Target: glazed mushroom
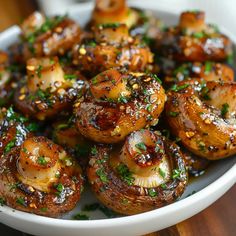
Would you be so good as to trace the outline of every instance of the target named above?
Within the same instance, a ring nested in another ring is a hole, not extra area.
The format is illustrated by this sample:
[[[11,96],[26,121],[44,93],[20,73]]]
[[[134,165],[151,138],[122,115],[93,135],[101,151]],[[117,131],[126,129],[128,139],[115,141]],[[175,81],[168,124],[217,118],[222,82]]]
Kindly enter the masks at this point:
[[[6,204],[12,208],[40,215],[52,217],[56,217],[65,212],[72,210],[80,198],[80,196],[82,189],[83,179],[80,167],[75,162],[61,147],[44,137],[33,137],[25,140],[21,146],[14,148],[8,153],[2,156],[0,160],[0,196],[4,199]]]
[[[171,27],[164,33],[162,38],[157,40],[157,49],[166,57],[182,62],[187,62],[191,61],[204,62],[208,60],[213,61],[221,61],[226,60],[227,57],[232,54],[232,44],[229,38],[219,32],[217,28],[211,25],[207,25],[205,22],[205,13],[201,11],[188,11],[182,13],[180,17],[179,25],[176,27]]]
[[[132,37],[129,35],[127,26],[123,24],[116,23],[112,24],[100,25],[94,29],[94,36],[89,38],[85,38],[82,42],[76,45],[73,49],[73,63],[77,66],[84,72],[90,75],[90,76],[94,76],[99,73],[107,69],[114,67],[124,67],[132,71],[144,71],[149,70],[150,72],[153,68],[152,64],[153,60],[153,56],[148,46],[144,44],[136,37]]]
[[[88,158],[92,145],[91,141],[87,140],[76,128],[75,126],[73,117],[68,120],[69,121],[63,120],[59,121],[53,124],[53,141],[58,144],[65,148],[72,156],[74,156],[81,166],[83,168],[87,167],[88,162]]]
[[[180,146],[186,166],[186,168],[188,171],[189,175],[194,176],[192,177],[197,177],[203,175],[206,171],[210,164],[210,162],[209,160],[195,155],[182,146]]]
[[[118,0],[120,1],[112,0],[96,0],[95,8],[94,8],[90,25],[97,25],[102,24],[117,23],[126,24],[129,28],[134,25],[137,21],[139,17],[138,13],[134,10],[128,7],[127,3],[126,5],[126,0]]]
[[[160,83],[161,82],[155,75],[149,74],[128,72],[123,70],[110,69],[99,74],[90,81],[90,91],[81,99],[75,104],[74,112],[76,116],[76,126],[82,135],[94,141],[104,143],[117,143],[124,139],[127,135],[133,131],[138,130],[151,125],[155,125],[158,121],[158,118],[163,109],[166,98],[165,92]]]
[[[16,87],[17,86],[15,82],[16,80],[16,73],[14,73],[10,70],[10,66],[9,57],[7,53],[3,51],[0,50],[0,107],[7,106],[10,104],[14,90]]]
[[[26,19],[24,21],[21,26],[22,30],[22,36],[23,44],[22,53],[25,61],[26,60],[32,57],[37,57],[61,55],[65,53],[72,48],[73,44],[79,41],[81,34],[81,30],[77,23],[70,19],[66,16],[56,16],[51,18],[47,18],[40,13],[39,12],[35,12]]]
[[[135,8],[129,7],[126,0],[118,0],[120,1],[112,0],[97,0],[92,14],[92,18],[89,23],[89,27],[96,26],[102,24],[111,24],[115,23],[126,24],[129,29],[132,36],[140,35],[146,38],[144,39],[153,39],[161,36],[161,29],[163,28],[163,24],[160,20],[155,17],[151,11],[147,11]]]
[[[59,112],[72,108],[72,103],[78,94],[83,92],[83,89],[85,89],[85,83],[84,78],[79,75],[75,72],[74,74],[66,74],[60,64],[57,57],[51,57],[49,58],[32,58],[27,61],[27,75],[26,82],[23,81],[16,92],[14,98],[17,108],[23,113],[28,116],[34,117],[40,120],[45,120],[45,119],[53,116]]]
[[[87,173],[90,184],[97,197],[104,205],[121,214],[130,215],[152,210],[168,204],[176,200],[182,195],[187,183],[187,174],[183,155],[176,144],[167,140],[162,136],[157,133],[147,130],[143,130],[134,132],[128,136],[120,152],[120,148],[111,148],[97,145],[94,149],[89,164]]]
[[[166,111],[167,121],[173,134],[178,137],[186,148],[198,156],[206,158],[210,160],[216,160],[228,157],[236,153],[236,141],[235,118],[235,98],[236,84],[233,82],[228,83],[211,81],[198,81],[194,80],[184,83],[180,83],[173,86],[168,93],[168,99],[166,105]]]
[[[182,64],[176,68],[170,74],[165,77],[165,83],[167,84],[171,84],[180,82],[184,80],[190,80],[194,78],[203,79],[207,81],[214,81],[233,82],[234,80],[234,71],[228,66],[224,64],[207,61],[204,63],[196,62],[190,63],[186,63]]]

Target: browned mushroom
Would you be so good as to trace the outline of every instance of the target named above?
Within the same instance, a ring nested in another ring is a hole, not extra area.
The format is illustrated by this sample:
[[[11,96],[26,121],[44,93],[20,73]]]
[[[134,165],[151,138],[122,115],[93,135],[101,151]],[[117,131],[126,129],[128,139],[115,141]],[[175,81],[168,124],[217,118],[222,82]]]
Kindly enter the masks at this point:
[[[76,45],[73,49],[73,63],[81,69],[81,71],[85,72],[92,76],[105,70],[114,67],[124,67],[132,71],[143,71],[147,70],[151,71],[153,68],[152,64],[153,60],[153,56],[148,46],[144,44],[136,37],[132,37],[129,35],[127,26],[123,24],[114,23],[112,24],[100,25],[94,29],[94,36],[91,38],[86,38],[80,43]]]
[[[134,10],[128,7],[127,3],[126,5],[126,0],[118,0],[120,1],[112,0],[96,0],[95,8],[94,8],[90,25],[95,25],[111,23],[121,23],[126,24],[129,28],[134,25],[137,21],[139,17],[138,13]]]
[[[65,74],[64,70],[60,65],[57,57],[49,58],[32,58],[26,62],[27,75],[26,82],[22,82],[19,87],[14,97],[17,108],[23,113],[28,116],[34,117],[40,120],[44,120],[49,117],[52,117],[60,111],[72,108],[72,103],[78,94],[82,92],[85,87],[85,83],[84,78],[77,73],[71,74]]]
[[[219,81],[230,82],[234,81],[234,71],[228,66],[224,64],[207,61],[204,64],[199,62],[187,63],[182,64],[176,68],[170,73],[165,77],[165,80],[166,84],[171,84],[180,82],[184,80],[190,80],[194,78],[199,78],[203,79],[207,81]]]
[[[167,121],[174,135],[180,138],[183,145],[189,150],[198,156],[213,160],[225,158],[236,153],[236,132],[235,127],[236,85],[234,82],[226,83],[222,82],[194,80],[183,83],[175,84],[168,93],[168,98],[166,106]]]
[[[229,38],[219,32],[217,28],[211,25],[207,25],[205,22],[205,13],[200,11],[188,11],[182,13],[180,17],[179,25],[176,27],[171,27],[164,33],[162,38],[157,40],[157,49],[165,56],[172,59],[183,62],[195,61],[202,62],[209,60],[216,61],[222,61],[226,59],[228,55],[232,54],[232,44]]]
[[[97,142],[108,143],[115,143],[121,141],[131,132],[151,125],[155,125],[158,121],[158,118],[164,107],[166,96],[158,78],[154,75],[150,74],[127,72],[122,70],[110,69],[99,74],[90,81],[90,91],[86,94],[85,98],[83,98],[76,103],[74,111],[76,115],[76,125],[81,134],[90,139]]]
[[[46,216],[55,217],[74,208],[80,197],[82,189],[83,179],[80,167],[75,162],[61,147],[44,137],[32,137],[25,140],[22,145],[11,149],[10,151],[2,156],[0,160],[0,195],[7,205],[15,209]]]
[[[187,174],[182,154],[178,146],[174,143],[167,140],[162,136],[157,133],[146,130],[142,130],[131,133],[120,151],[119,147],[111,149],[107,147],[97,145],[89,162],[88,172],[88,178],[92,188],[99,200],[105,205],[115,211],[122,214],[129,215],[135,214],[159,208],[172,202],[182,195],[187,183]]]
[[[64,53],[71,49],[74,43],[79,41],[81,33],[81,30],[77,23],[70,19],[66,16],[58,16],[50,18],[46,18],[41,13],[35,12],[26,19],[24,21],[21,26],[22,30],[22,34],[23,44],[22,53],[25,61],[26,60],[32,57],[52,56]]]

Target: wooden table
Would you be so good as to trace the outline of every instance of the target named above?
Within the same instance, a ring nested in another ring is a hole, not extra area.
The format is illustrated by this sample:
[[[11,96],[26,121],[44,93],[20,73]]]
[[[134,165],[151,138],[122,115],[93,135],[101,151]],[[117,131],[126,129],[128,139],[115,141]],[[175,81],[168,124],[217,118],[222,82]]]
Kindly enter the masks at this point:
[[[198,214],[176,225],[154,233],[145,236],[236,236],[236,185],[234,185],[225,195],[209,207]]]

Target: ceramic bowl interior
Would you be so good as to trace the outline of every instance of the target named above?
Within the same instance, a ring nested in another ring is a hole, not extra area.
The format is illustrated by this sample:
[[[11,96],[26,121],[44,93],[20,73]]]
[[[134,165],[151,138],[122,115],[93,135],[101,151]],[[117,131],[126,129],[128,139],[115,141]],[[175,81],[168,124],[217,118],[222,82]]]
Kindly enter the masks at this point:
[[[200,192],[203,194],[208,191],[210,197],[210,185],[218,180],[221,176],[225,176],[225,180],[228,184],[228,187],[222,191],[221,195],[231,186],[234,184],[236,176],[235,174],[236,166],[236,158],[232,157],[227,159],[214,162],[207,170],[204,174],[191,180],[181,198],[175,203],[173,203],[169,206],[154,210],[150,212],[133,216],[126,217],[128,222],[145,216],[146,217],[155,218],[161,211],[168,215],[168,210],[171,214],[171,209],[176,209],[176,206],[180,211],[182,206],[197,198],[198,197],[200,198]],[[86,221],[82,222],[76,227],[76,222],[71,220],[71,218],[74,214],[79,213],[85,204],[89,204],[97,202],[97,201],[93,194],[89,189],[89,186],[86,186],[80,202],[78,204],[75,209],[68,213],[63,215],[61,218],[66,220],[61,221],[57,219],[46,220],[50,218],[48,218],[20,212],[12,209],[6,206],[0,207],[0,209],[4,215],[4,217],[8,217],[8,220],[3,221],[9,224],[13,227],[15,226],[8,223],[12,216],[15,220],[20,219],[23,221],[27,218],[27,222],[38,222],[36,221],[44,222],[46,226],[48,221],[52,227],[55,222],[55,227],[60,227],[60,223],[65,227],[73,225],[77,229],[89,226]],[[92,8],[92,4],[87,4],[83,5],[79,5],[70,9],[69,15],[83,26],[89,20]],[[0,34],[0,45],[1,49],[6,49],[12,43],[17,41],[20,32],[19,28],[15,26]],[[178,19],[178,15],[172,13],[155,10],[152,10],[156,16],[164,21],[168,25],[176,24]],[[98,210],[91,212],[85,212],[91,219],[90,223],[94,223],[93,225],[96,229],[97,219],[106,219],[107,217],[102,211]],[[115,219],[102,220],[104,227],[109,224],[109,221],[115,223],[125,222],[120,220],[124,217],[119,215],[112,215]],[[222,31],[229,35],[234,42],[236,42],[236,37],[228,32],[225,32],[223,28]],[[180,220],[177,216],[175,221],[172,222],[176,223]],[[196,210],[187,216],[188,217],[196,213]],[[146,8],[144,3],[143,3],[141,7]],[[156,227],[155,229],[164,228],[163,227]],[[218,181],[218,189],[223,186],[219,186]],[[216,196],[213,201],[220,196]],[[23,231],[28,231],[25,227]],[[204,196],[201,196],[203,200]],[[16,228],[20,228],[17,225]],[[146,230],[145,232],[151,231]],[[206,190],[205,192],[201,190]]]

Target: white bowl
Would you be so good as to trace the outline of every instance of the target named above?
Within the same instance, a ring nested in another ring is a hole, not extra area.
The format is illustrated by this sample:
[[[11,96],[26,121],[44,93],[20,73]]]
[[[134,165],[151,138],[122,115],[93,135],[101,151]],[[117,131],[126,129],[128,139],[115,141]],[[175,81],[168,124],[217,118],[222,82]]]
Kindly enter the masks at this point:
[[[105,217],[102,212],[96,211],[89,214],[93,220],[87,221],[80,221],[70,220],[72,215],[80,211],[82,205],[89,203],[94,203],[96,200],[92,193],[87,189],[82,195],[82,198],[77,207],[71,212],[63,216],[62,219],[56,219],[39,216],[15,210],[6,206],[0,206],[0,219],[2,223],[27,233],[37,235],[53,235],[58,236],[71,235],[69,236],[78,235],[96,236],[103,235],[140,235],[156,231],[175,224],[188,218],[199,212],[211,204],[224,194],[236,181],[236,158],[232,157],[225,160],[217,161],[209,168],[205,174],[190,182],[184,194],[179,201],[159,209],[132,216],[120,217],[109,219],[104,219]],[[84,4],[75,6],[69,10],[70,16],[76,20],[82,25],[86,23],[90,16],[92,4]],[[20,31],[18,27],[14,26],[0,34],[0,45],[1,49],[5,49],[12,43],[16,41]],[[164,20],[168,24],[173,24],[177,22],[178,15],[171,13],[155,10],[155,4],[147,6],[145,1],[139,1],[138,6],[144,9],[150,9],[154,10],[158,17]],[[236,44],[236,37],[228,32],[227,33]],[[132,4],[134,7],[138,4]],[[193,195],[190,194],[196,191]]]

